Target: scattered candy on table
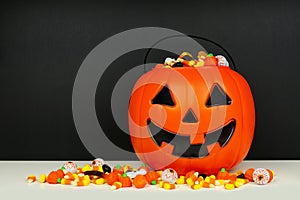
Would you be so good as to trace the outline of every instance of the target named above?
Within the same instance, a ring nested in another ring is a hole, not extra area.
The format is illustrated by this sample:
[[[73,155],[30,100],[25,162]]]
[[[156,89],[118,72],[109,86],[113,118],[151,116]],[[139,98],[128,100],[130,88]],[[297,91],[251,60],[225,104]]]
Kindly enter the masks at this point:
[[[196,171],[190,171],[183,176],[178,177],[176,170],[171,168],[168,168],[162,171],[154,171],[144,164],[137,168],[132,168],[130,164],[122,165],[117,165],[112,168],[103,161],[97,162],[94,160],[91,164],[87,164],[82,167],[78,167],[74,162],[67,162],[62,168],[51,171],[48,175],[44,174],[40,174],[38,182],[42,184],[48,183],[49,184],[57,184],[81,187],[85,187],[91,184],[100,186],[103,185],[110,185],[110,190],[118,190],[118,189],[134,187],[138,189],[144,188],[148,185],[166,190],[173,190],[179,187],[179,185],[186,185],[193,190],[199,190],[203,188],[210,189],[217,187],[222,187],[227,190],[233,190],[251,182],[261,185],[267,184],[274,180],[274,171],[263,168],[248,168],[245,172],[238,170],[234,173],[228,171],[224,168],[221,168],[217,174],[202,174]],[[27,178],[27,182],[32,184],[37,181],[36,175],[29,175]],[[76,171],[71,166],[71,165],[76,167]],[[130,176],[127,174],[134,174],[134,176]],[[75,173],[70,172],[75,171]]]

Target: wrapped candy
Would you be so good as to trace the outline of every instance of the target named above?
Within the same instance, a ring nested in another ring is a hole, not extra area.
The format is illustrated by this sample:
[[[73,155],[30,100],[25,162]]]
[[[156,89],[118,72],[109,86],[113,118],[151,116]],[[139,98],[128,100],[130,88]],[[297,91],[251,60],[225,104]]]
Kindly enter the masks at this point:
[[[253,181],[258,184],[260,185],[264,185],[272,181],[273,177],[273,172],[271,170],[262,168],[258,168],[254,170],[252,177],[253,177]]]
[[[92,161],[92,166],[101,166],[105,164],[104,160],[100,158],[97,158]]]
[[[167,168],[169,169],[165,169],[162,173],[161,177],[162,179],[162,181],[167,182],[172,184],[176,183],[176,181],[178,178],[177,172],[173,169],[171,168]]]
[[[72,173],[73,174],[77,172],[77,165],[73,162],[66,162],[63,166],[64,169]]]
[[[227,60],[224,56],[220,55],[216,55],[218,56],[215,56],[218,62],[218,64],[216,65],[221,66],[229,66],[229,64]]]

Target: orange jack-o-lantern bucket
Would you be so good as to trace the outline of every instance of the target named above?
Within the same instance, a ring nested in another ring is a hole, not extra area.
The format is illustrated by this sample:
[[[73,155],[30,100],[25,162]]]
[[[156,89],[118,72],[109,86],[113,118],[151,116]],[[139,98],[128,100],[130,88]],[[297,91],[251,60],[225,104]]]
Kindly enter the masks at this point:
[[[246,81],[240,74],[226,66],[218,66],[216,57],[208,55],[198,67],[196,62],[184,62],[184,59],[180,59],[181,64],[175,63],[168,65],[159,64],[154,68],[139,78],[134,87],[129,104],[129,123],[130,135],[133,147],[140,160],[157,170],[169,167],[175,169],[180,175],[192,170],[202,173],[217,173],[221,168],[230,169],[240,163],[248,153],[254,135],[255,117],[254,103],[250,89]]]

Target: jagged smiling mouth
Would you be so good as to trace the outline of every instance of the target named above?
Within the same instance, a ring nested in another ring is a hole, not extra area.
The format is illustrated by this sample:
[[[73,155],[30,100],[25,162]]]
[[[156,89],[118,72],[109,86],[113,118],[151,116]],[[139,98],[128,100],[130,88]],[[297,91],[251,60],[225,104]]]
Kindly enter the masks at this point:
[[[170,144],[174,147],[172,154],[179,157],[192,158],[199,158],[204,157],[209,155],[209,150],[208,152],[207,146],[214,144],[218,142],[221,148],[225,147],[231,138],[234,132],[236,125],[236,121],[232,120],[228,123],[222,127],[210,133],[206,133],[204,137],[205,139],[203,144],[190,144],[190,136],[185,136],[167,131],[161,128],[156,125],[150,120],[147,121],[149,131],[152,138],[157,145],[161,147],[163,142]]]

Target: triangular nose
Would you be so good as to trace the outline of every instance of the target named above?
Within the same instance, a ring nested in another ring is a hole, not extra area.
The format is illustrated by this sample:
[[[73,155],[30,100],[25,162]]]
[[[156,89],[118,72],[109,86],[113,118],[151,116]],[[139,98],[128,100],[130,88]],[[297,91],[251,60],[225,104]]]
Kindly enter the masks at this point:
[[[198,122],[198,120],[194,113],[190,108],[185,115],[182,121],[186,123],[194,123]]]

